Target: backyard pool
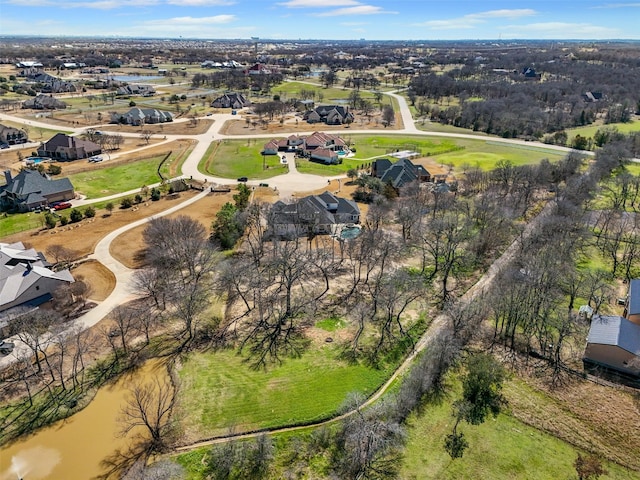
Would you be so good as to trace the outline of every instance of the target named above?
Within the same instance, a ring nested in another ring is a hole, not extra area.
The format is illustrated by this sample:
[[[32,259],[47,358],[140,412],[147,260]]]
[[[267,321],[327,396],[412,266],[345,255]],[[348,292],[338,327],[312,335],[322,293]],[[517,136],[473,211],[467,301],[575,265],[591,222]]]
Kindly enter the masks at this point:
[[[25,163],[28,165],[35,164],[37,164],[49,161],[49,158],[43,157],[29,157],[25,159]]]
[[[361,232],[361,226],[357,226],[353,225],[355,226],[348,226],[343,228],[340,233],[340,238],[346,240],[352,239],[357,237]]]

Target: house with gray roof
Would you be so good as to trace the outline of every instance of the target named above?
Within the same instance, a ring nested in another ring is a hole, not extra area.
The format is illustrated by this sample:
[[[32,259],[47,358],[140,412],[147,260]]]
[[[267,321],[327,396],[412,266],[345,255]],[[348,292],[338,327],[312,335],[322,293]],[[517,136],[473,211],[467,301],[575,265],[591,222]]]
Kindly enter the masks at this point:
[[[69,161],[86,158],[102,153],[102,148],[96,143],[71,136],[59,132],[46,142],[40,145],[37,151],[38,155],[44,157],[48,157],[62,161]]]
[[[32,308],[51,300],[55,290],[65,284],[73,283],[74,279],[69,270],[64,270],[55,272],[51,270],[43,255],[32,249],[26,249],[21,242],[12,244],[0,243],[0,312],[4,315],[7,311],[16,309],[21,307]]]
[[[224,94],[216,99],[212,102],[211,106],[215,108],[225,108],[240,109],[251,104],[251,103],[242,93],[236,92],[230,92]]]
[[[640,381],[640,326],[621,316],[599,316],[593,316],[583,359],[585,370],[593,372],[603,371],[607,373],[612,372],[635,379]]]
[[[339,125],[347,123],[352,123],[354,120],[354,115],[349,110],[348,106],[336,105],[317,106],[314,110],[309,110],[303,115],[303,119],[310,123],[317,123],[321,122],[330,125]]]
[[[427,182],[431,181],[431,175],[423,166],[414,164],[408,159],[404,158],[394,163],[387,159],[377,159],[372,164],[372,176],[378,178],[384,183],[388,183],[396,189],[413,182]]]
[[[11,171],[5,171],[6,185],[0,187],[0,207],[4,210],[16,210],[20,212],[28,211],[43,206],[47,206],[53,202],[66,201],[73,199],[75,196],[74,188],[69,179],[65,178],[57,179],[53,180],[45,174],[39,172],[35,170],[24,170],[12,178]]]
[[[116,94],[118,96],[130,96],[134,95],[139,96],[148,97],[152,96],[156,94],[156,90],[152,86],[148,85],[129,84],[117,87]]]
[[[66,109],[67,105],[66,103],[53,97],[49,95],[40,94],[35,97],[27,100],[22,103],[22,108],[25,109],[49,110],[62,109]]]
[[[127,112],[122,114],[116,112],[111,115],[111,123],[132,125],[137,126],[148,124],[153,124],[171,122],[173,121],[173,115],[169,112],[151,108],[144,108],[134,107]]]
[[[27,133],[23,130],[12,127],[6,126],[0,124],[0,142],[5,143],[9,145],[13,145],[25,143],[28,141]]]
[[[355,224],[360,222],[360,211],[356,203],[351,200],[335,196],[331,192],[326,191],[320,195],[313,195],[302,198],[294,203],[276,202],[272,207],[269,222],[269,231],[276,236],[292,238],[303,235],[334,234],[340,225],[349,224]]]

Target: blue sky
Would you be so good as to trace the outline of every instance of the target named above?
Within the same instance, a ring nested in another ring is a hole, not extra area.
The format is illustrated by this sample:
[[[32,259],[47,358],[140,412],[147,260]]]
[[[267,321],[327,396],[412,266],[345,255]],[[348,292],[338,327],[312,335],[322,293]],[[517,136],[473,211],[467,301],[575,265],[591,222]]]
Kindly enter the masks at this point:
[[[601,0],[539,1],[417,0],[0,0],[0,34],[22,34],[88,36],[113,36],[172,38],[207,38],[211,39],[256,37],[272,39],[331,39],[344,40],[364,38],[370,40],[527,39],[640,39],[640,0],[623,2]]]

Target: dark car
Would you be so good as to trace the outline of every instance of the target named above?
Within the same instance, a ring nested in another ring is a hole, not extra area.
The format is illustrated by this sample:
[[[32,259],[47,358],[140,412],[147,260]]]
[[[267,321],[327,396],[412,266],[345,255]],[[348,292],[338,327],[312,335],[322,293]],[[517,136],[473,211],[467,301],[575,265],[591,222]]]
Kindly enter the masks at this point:
[[[244,176],[242,177],[240,177],[236,180],[239,182],[246,182],[248,181],[248,177]]]

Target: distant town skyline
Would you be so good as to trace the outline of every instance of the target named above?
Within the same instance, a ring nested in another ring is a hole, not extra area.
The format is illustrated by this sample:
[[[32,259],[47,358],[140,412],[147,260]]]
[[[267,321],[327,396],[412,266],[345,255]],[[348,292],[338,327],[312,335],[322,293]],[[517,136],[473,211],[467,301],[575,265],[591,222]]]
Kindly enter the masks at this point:
[[[0,0],[0,35],[105,36],[159,38],[229,39],[246,39],[257,37],[274,40],[316,39],[321,40],[448,40],[571,39],[594,40],[617,39],[640,39],[640,1],[614,2],[605,0],[559,1],[488,0],[481,2],[473,0],[434,1],[428,0],[101,0]]]

